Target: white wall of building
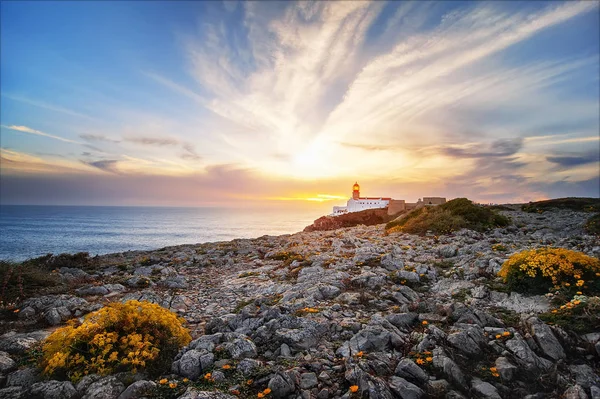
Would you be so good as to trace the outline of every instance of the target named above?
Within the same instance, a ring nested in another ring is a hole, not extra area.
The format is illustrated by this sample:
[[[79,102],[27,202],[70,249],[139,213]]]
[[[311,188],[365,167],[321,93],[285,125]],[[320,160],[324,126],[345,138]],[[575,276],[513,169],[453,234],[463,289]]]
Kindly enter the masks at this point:
[[[368,209],[373,209],[384,208],[388,206],[390,200],[374,199],[359,199],[357,200],[353,199],[349,199],[347,203],[347,212],[357,212]]]

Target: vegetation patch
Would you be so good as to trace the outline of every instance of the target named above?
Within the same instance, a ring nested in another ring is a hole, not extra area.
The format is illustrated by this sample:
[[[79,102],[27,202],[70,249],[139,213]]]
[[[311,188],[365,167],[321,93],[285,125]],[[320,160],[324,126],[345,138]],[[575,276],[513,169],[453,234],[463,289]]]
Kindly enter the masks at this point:
[[[573,331],[579,334],[585,334],[600,331],[600,298],[596,296],[594,297],[589,297],[582,295],[575,295],[572,300],[549,312],[541,314],[539,317],[547,323],[556,325],[564,329]]]
[[[600,260],[586,255],[580,252],[559,248],[542,248],[523,251],[513,255],[504,263],[498,274],[512,291],[534,294],[541,294],[550,291],[558,291],[567,295],[573,295],[578,292],[584,292],[588,294],[595,294],[600,293]]]
[[[88,252],[80,252],[75,254],[69,254],[65,253],[57,255],[49,254],[36,258],[30,259],[24,262],[23,265],[30,265],[39,267],[48,270],[59,269],[63,267],[86,269],[94,269],[99,265],[99,261],[98,257],[90,257]]]
[[[594,235],[600,236],[600,213],[599,213],[595,215],[594,215],[587,220],[584,226],[585,231],[589,234]]]
[[[569,197],[567,198],[563,198],[547,200],[543,201],[531,202],[522,206],[522,210],[526,212],[538,213],[542,213],[545,211],[553,209],[568,209],[576,211],[596,212],[600,211],[600,198],[587,198]]]
[[[114,302],[95,312],[88,314],[80,325],[75,319],[67,325],[54,331],[43,343],[43,354],[40,364],[44,374],[52,378],[68,378],[75,383],[85,375],[94,373],[104,375],[125,371],[129,371],[135,373],[139,370],[144,370],[150,375],[157,375],[168,366],[181,347],[192,341],[188,329],[183,326],[184,320],[172,312],[157,305],[147,302],[129,301],[125,303]]]
[[[388,223],[387,227],[389,232],[404,232],[414,234],[424,234],[428,232],[436,234],[447,234],[465,228],[477,231],[484,231],[493,228],[507,226],[510,222],[509,218],[496,213],[492,210],[486,207],[480,206],[465,198],[458,198],[441,205],[433,207],[423,207],[415,210],[405,216]]]
[[[32,263],[22,263],[22,264],[0,261],[0,280],[2,283],[0,294],[0,306],[4,306],[35,295],[39,295],[42,291],[47,290],[52,287],[56,287],[61,284],[61,280],[57,274],[42,266]]]

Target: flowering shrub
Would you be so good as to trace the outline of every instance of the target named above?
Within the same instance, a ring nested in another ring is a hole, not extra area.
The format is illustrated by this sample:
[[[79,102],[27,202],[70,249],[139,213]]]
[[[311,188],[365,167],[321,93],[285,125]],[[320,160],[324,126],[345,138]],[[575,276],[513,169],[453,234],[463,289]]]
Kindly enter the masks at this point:
[[[157,305],[147,302],[129,301],[125,303],[112,303],[101,309],[86,316],[84,322],[78,326],[76,320],[52,333],[43,343],[43,356],[41,360],[41,366],[45,375],[67,377],[73,381],[77,381],[85,375],[93,373],[104,375],[121,371],[137,372],[141,368],[152,374],[158,372],[170,362],[180,348],[190,342],[191,337],[187,329],[182,326],[183,320],[172,312]]]
[[[540,315],[540,318],[549,324],[554,324],[566,329],[571,330],[577,333],[582,334],[596,332],[600,330],[600,297],[596,296],[590,297],[583,295],[575,295],[571,300],[548,312]]]
[[[550,290],[561,291],[567,293],[584,291],[590,293],[600,292],[600,260],[586,255],[580,252],[559,248],[546,248],[526,250],[513,255],[503,264],[501,269],[498,273],[512,290],[529,293],[542,293]]]

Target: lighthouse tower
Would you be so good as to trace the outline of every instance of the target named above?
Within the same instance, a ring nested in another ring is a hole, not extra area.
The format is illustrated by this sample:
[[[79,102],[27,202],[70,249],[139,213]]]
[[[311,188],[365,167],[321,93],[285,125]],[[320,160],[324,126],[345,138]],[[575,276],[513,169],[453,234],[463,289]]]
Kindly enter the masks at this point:
[[[360,187],[358,183],[356,181],[355,184],[353,186],[353,192],[352,197],[354,200],[358,200],[360,197]]]

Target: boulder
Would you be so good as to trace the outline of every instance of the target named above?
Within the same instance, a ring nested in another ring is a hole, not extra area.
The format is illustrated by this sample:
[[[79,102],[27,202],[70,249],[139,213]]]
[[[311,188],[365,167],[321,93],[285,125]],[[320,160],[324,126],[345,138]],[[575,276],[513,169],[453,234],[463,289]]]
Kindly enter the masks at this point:
[[[156,383],[152,381],[141,380],[135,382],[127,387],[118,397],[118,399],[135,399],[140,398],[146,396],[156,388]]]
[[[6,374],[7,373],[11,371],[15,368],[16,368],[16,362],[11,358],[7,352],[0,351],[0,373]]]
[[[13,387],[9,387],[1,389],[0,390],[0,398],[5,399],[28,399],[27,392],[26,388],[19,386],[11,386]]]
[[[108,376],[103,378],[102,378],[97,381],[92,383],[86,390],[84,395],[83,395],[82,399],[117,399],[122,392],[125,391],[125,385],[114,376]]]
[[[27,368],[23,369],[17,370],[8,375],[6,385],[9,386],[24,386],[28,387],[36,383],[39,379],[39,375],[36,369],[32,368]]]
[[[238,338],[230,342],[225,345],[225,348],[233,359],[254,358],[257,356],[257,349],[255,344],[248,338]]]
[[[295,383],[293,378],[287,373],[278,373],[268,381],[268,388],[270,388],[273,398],[284,398],[291,394],[295,391]]]
[[[389,381],[389,386],[392,392],[402,399],[419,399],[424,395],[424,391],[417,386],[400,377],[392,376]]]
[[[555,361],[566,358],[564,350],[560,343],[553,333],[551,328],[536,317],[533,317],[527,320],[530,327],[532,335],[545,356]]]
[[[574,376],[577,384],[586,389],[588,389],[592,386],[600,386],[600,378],[589,365],[585,364],[579,365],[573,365],[569,366],[569,370]]]
[[[493,385],[487,382],[474,378],[471,384],[472,391],[476,397],[484,399],[502,399],[497,390]]]
[[[79,396],[77,391],[70,381],[61,381],[51,380],[35,383],[32,385],[29,392],[30,398],[35,399],[73,399]]]
[[[192,349],[184,353],[179,360],[174,362],[174,369],[182,376],[194,380],[198,378],[202,373],[213,365],[214,361],[214,355],[209,352]]]
[[[495,366],[500,376],[503,381],[511,381],[517,374],[518,368],[514,365],[505,357],[498,357],[495,362]]]
[[[316,386],[317,386],[318,382],[316,374],[311,372],[312,373],[305,373],[301,374],[300,379],[299,387],[302,389],[310,389]]]
[[[183,395],[178,397],[177,399],[238,399],[238,397],[236,396],[225,394],[221,392],[215,391],[199,391],[197,388],[189,387]]]
[[[470,357],[475,358],[481,356],[482,352],[482,348],[486,346],[487,340],[483,333],[483,330],[478,326],[474,326],[472,327],[468,327],[458,332],[449,334],[447,338],[449,343],[455,348]]]
[[[402,358],[398,364],[395,370],[395,375],[403,378],[411,382],[420,386],[426,383],[430,379],[426,372],[422,369],[409,358]]]

